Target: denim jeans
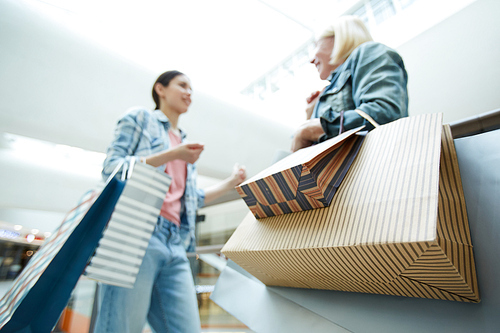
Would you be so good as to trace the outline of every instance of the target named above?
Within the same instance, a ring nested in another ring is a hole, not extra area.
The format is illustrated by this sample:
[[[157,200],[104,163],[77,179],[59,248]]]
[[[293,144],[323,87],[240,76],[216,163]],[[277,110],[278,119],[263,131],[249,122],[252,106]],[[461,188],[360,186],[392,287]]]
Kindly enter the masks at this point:
[[[96,320],[95,333],[107,332],[126,333],[137,333],[141,332],[147,320],[153,331],[160,333],[167,332],[178,332],[183,333],[200,332],[200,324],[197,301],[191,269],[179,233],[179,227],[164,218],[160,217],[156,228],[150,241],[133,289],[124,288],[107,285],[102,285],[100,291],[100,310]]]

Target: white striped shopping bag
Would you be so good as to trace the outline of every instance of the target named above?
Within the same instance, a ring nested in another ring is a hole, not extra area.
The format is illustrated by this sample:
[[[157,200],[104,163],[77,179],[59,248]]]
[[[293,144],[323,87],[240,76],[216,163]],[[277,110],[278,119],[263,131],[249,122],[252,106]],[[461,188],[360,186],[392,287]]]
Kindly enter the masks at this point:
[[[132,176],[128,179],[122,194],[117,204],[102,238],[91,261],[84,274],[88,277],[104,283],[123,287],[132,288],[134,283],[151,236],[155,228],[162,204],[170,185],[171,180],[169,176],[145,164],[135,164]]]
[[[69,299],[74,287],[90,261],[86,275],[107,283],[123,286],[132,286],[146,246],[151,235],[165,195],[170,185],[170,177],[154,168],[143,164],[134,164],[132,159],[127,165],[126,177],[119,178],[111,176],[102,191],[92,191],[86,194],[79,205],[70,211],[59,228],[45,242],[14,282],[11,288],[0,301],[0,329],[2,333],[15,332],[48,332],[52,330]],[[125,245],[120,248],[117,244]],[[117,267],[116,262],[122,265]]]

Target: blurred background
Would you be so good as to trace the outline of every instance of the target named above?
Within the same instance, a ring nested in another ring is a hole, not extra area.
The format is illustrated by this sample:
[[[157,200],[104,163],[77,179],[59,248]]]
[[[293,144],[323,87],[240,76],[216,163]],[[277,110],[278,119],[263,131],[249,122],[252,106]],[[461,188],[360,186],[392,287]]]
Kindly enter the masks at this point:
[[[339,15],[356,14],[367,24],[375,40],[394,48],[402,55],[409,75],[410,115],[443,112],[445,122],[451,122],[495,109],[500,105],[500,68],[497,64],[500,54],[500,27],[497,23],[500,2],[495,0],[311,0],[306,2],[278,0],[213,1],[119,0],[0,0],[0,282],[2,294],[43,242],[54,230],[83,194],[98,183],[105,150],[111,140],[117,119],[131,106],[154,107],[150,90],[157,76],[166,70],[177,69],[189,75],[194,89],[192,107],[180,122],[190,141],[201,141],[207,146],[198,163],[200,188],[206,187],[229,175],[235,162],[245,165],[249,177],[270,165],[279,150],[289,150],[292,132],[305,120],[305,98],[313,91],[324,88],[326,82],[319,80],[315,67],[309,63],[316,36]],[[202,322],[205,331],[227,331],[250,332],[247,328],[208,299],[225,259],[216,253],[218,246],[224,244],[248,210],[235,191],[214,204],[199,211],[198,246],[214,248],[207,255],[193,256],[193,268],[198,288]],[[65,331],[77,332],[77,327],[89,327],[95,283],[84,279],[76,290],[68,311],[75,314],[64,326]]]

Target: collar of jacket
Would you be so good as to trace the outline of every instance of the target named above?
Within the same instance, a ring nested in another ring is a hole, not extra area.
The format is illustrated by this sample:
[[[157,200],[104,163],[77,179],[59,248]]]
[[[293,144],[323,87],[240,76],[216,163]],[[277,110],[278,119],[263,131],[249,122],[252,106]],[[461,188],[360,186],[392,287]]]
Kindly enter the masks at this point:
[[[164,123],[165,129],[168,133],[168,131],[171,126],[170,122],[168,118],[161,110],[157,109],[153,111],[153,115],[157,118],[157,120],[163,123]],[[186,133],[181,129],[179,129],[179,130],[181,134],[181,138],[183,139],[186,137]]]
[[[335,69],[331,72],[327,79],[330,83],[334,79],[337,74],[345,70],[345,66],[346,67],[350,57],[350,55],[346,60]]]

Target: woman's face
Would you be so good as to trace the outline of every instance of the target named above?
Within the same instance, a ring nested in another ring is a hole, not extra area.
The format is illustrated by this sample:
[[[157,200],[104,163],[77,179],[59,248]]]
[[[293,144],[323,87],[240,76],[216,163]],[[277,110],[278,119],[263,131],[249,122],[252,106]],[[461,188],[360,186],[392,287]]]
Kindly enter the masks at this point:
[[[315,65],[318,71],[321,80],[326,80],[329,75],[337,66],[329,64],[331,59],[331,55],[334,45],[334,37],[321,38],[316,44],[316,47],[314,57],[309,61]]]
[[[181,114],[187,112],[188,108],[191,103],[191,98],[192,90],[190,81],[188,77],[184,75],[178,75],[171,80],[167,87],[161,85],[159,95],[168,108],[172,110]]]

